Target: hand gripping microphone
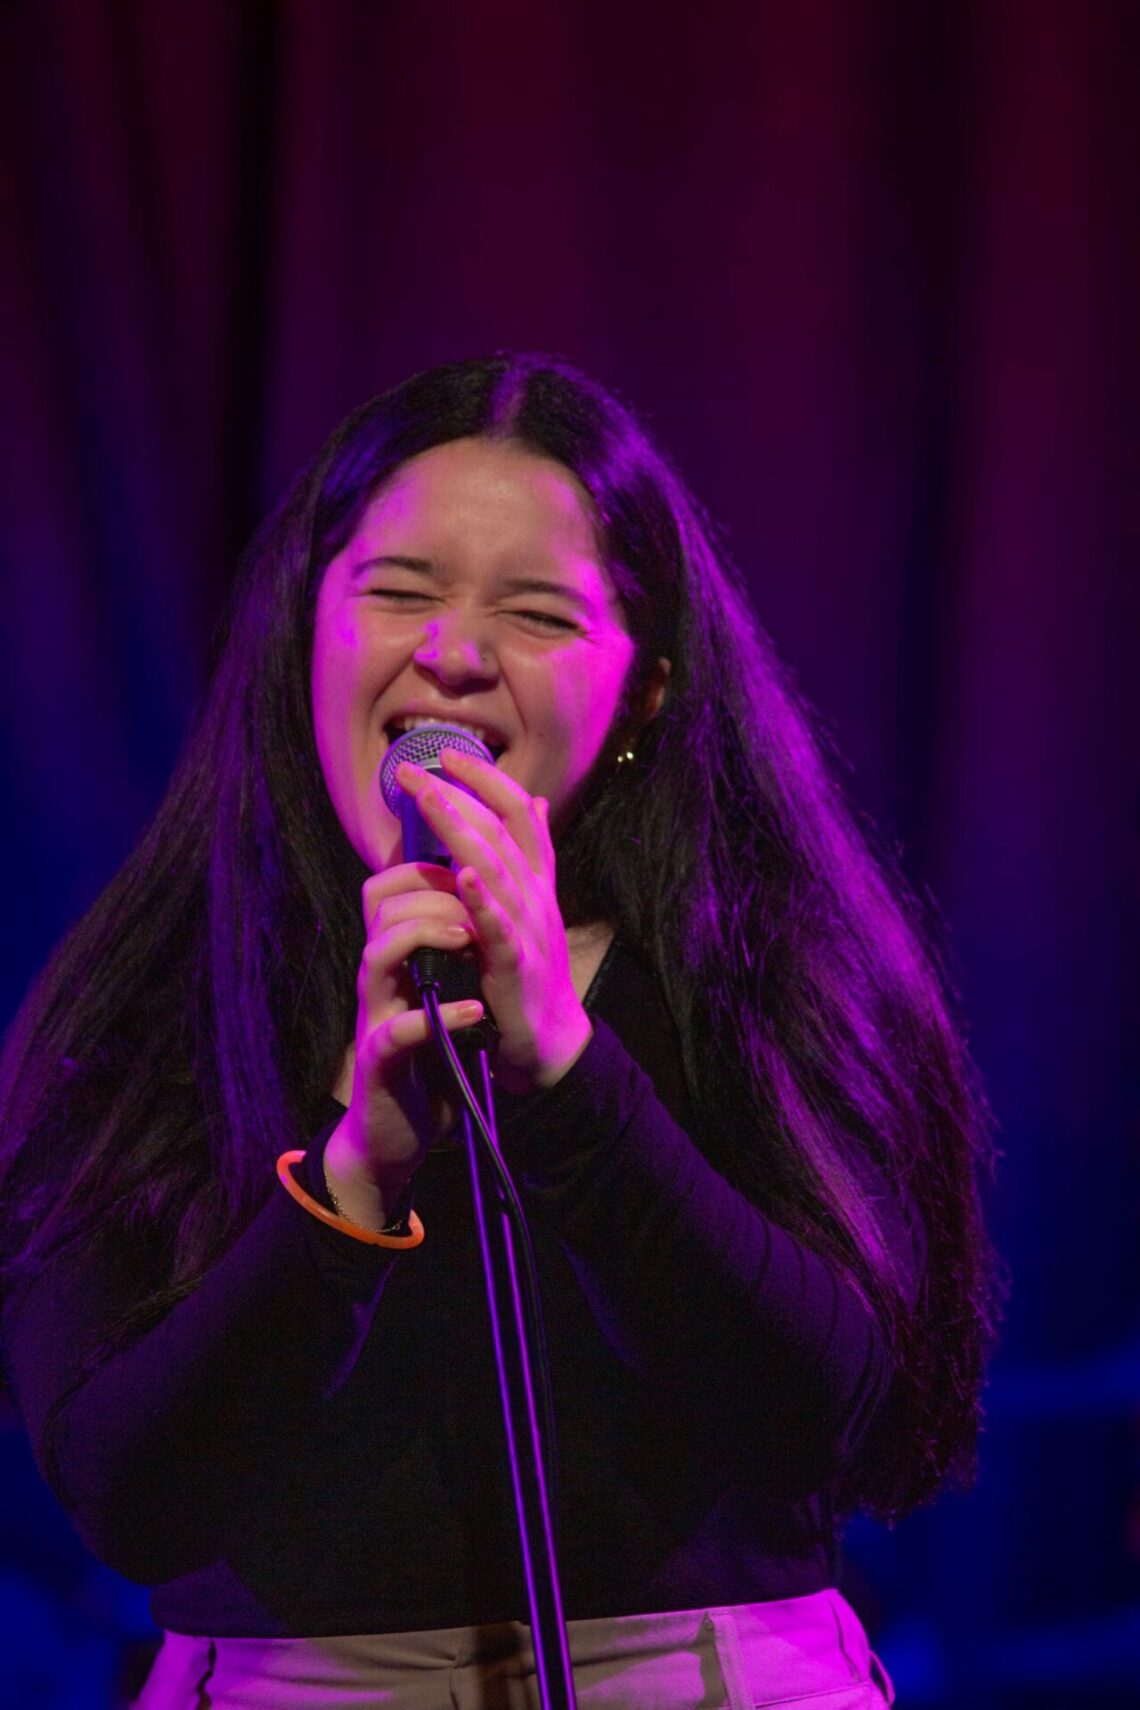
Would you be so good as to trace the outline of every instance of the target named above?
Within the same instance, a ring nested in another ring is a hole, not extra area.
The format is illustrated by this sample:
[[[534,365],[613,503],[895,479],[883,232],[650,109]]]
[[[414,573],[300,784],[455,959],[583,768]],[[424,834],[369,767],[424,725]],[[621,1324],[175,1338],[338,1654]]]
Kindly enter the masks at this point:
[[[421,815],[414,797],[401,788],[395,774],[402,761],[414,763],[461,789],[467,787],[446,775],[439,758],[444,748],[452,748],[492,763],[494,759],[486,745],[465,728],[445,723],[417,728],[398,737],[385,754],[379,771],[379,786],[387,807],[401,823],[403,859],[408,862],[424,861],[451,869],[454,864],[450,853]],[[407,961],[419,992],[427,985],[438,985],[441,1003],[479,996],[479,976],[477,964],[472,954],[426,947],[416,950]]]

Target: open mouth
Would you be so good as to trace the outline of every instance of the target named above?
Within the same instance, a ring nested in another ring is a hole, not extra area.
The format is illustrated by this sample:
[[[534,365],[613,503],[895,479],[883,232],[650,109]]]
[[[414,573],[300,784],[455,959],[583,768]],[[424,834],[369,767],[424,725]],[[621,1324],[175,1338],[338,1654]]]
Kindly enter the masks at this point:
[[[507,745],[501,734],[491,727],[459,718],[434,718],[418,716],[400,716],[388,722],[384,728],[389,746],[408,731],[435,727],[442,725],[452,725],[469,733],[483,743],[490,751],[493,761],[497,764]]]

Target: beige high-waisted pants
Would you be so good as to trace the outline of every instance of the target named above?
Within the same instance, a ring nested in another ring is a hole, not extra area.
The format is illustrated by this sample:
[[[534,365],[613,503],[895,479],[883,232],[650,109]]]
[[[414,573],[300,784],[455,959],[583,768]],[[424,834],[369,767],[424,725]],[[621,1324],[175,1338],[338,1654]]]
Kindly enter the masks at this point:
[[[569,1622],[568,1631],[579,1710],[744,1710],[794,1704],[796,1710],[880,1710],[895,1699],[890,1681],[872,1652],[859,1620],[839,1592],[827,1590],[805,1597],[745,1605]],[[513,1622],[495,1625],[388,1634],[296,1639],[214,1638],[168,1634],[135,1710],[370,1710],[538,1710],[529,1628]]]

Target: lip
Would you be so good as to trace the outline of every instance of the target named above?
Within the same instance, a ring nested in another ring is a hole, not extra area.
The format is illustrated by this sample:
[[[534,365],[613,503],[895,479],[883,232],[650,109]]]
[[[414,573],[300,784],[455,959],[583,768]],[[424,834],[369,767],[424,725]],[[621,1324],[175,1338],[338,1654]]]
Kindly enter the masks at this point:
[[[445,707],[413,706],[400,707],[384,717],[381,723],[381,729],[389,746],[388,729],[397,720],[409,718],[425,718],[440,723],[470,724],[478,727],[485,733],[483,739],[489,747],[504,749],[509,745],[508,739],[499,726],[473,710]]]

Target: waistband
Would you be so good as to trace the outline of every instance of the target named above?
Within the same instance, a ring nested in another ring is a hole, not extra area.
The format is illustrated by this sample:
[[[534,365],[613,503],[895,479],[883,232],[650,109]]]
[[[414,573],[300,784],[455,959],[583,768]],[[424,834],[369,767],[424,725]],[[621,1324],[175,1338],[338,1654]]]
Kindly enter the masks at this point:
[[[829,1589],[808,1596],[760,1603],[570,1621],[567,1632],[580,1710],[749,1710],[794,1699],[797,1710],[814,1710],[817,1695],[827,1710],[865,1710],[893,1702],[893,1689],[855,1612],[837,1590]],[[135,1710],[316,1710],[334,1710],[371,1703],[398,1703],[405,1710],[476,1710],[485,1703],[526,1710],[535,1703],[533,1650],[529,1628],[521,1623],[309,1638],[233,1638],[168,1634]]]

